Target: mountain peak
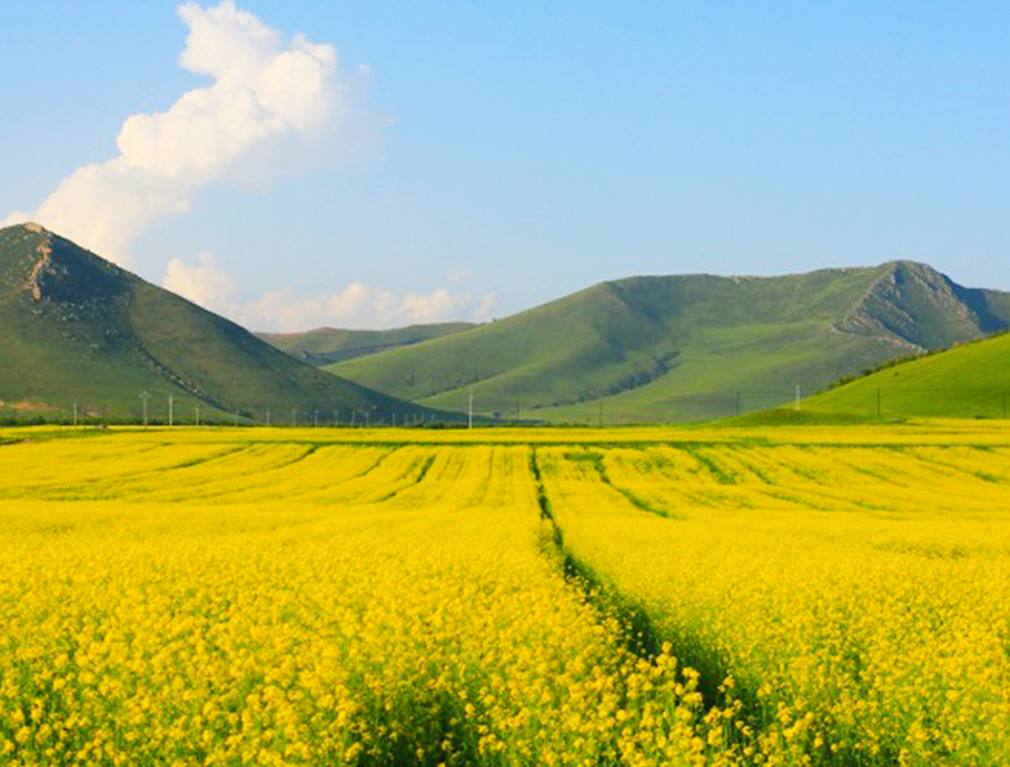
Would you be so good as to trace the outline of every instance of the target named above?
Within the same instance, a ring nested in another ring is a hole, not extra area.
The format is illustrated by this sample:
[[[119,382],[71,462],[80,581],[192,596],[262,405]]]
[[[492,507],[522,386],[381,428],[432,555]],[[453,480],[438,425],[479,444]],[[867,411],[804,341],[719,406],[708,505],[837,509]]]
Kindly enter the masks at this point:
[[[893,270],[897,270],[902,268],[920,271],[938,273],[940,272],[931,265],[925,262],[917,261],[913,259],[895,259],[883,263],[881,267]]]
[[[879,277],[871,282],[862,296],[837,325],[838,330],[872,336],[917,353],[984,336],[991,331],[990,322],[977,311],[978,302],[969,290],[958,285],[944,274],[928,264],[907,260],[897,260],[882,264]]]
[[[139,278],[32,221],[0,230],[0,291],[5,288],[29,297],[32,305],[72,305],[78,307],[91,303],[99,313],[112,296],[122,295],[129,290],[129,282]]]

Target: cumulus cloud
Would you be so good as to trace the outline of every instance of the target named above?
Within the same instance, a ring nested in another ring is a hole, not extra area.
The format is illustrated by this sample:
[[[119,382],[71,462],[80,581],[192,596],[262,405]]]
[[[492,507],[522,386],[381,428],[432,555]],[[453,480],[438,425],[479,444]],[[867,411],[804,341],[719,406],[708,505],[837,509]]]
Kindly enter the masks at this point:
[[[329,294],[310,296],[300,296],[289,290],[271,292],[237,308],[235,318],[248,327],[285,332],[304,330],[324,326],[378,329],[405,325],[467,319],[481,320],[481,310],[487,299],[476,300],[467,293],[455,293],[441,287],[428,294],[410,293],[402,294],[353,281],[340,291]]]
[[[228,0],[210,7],[187,1],[176,9],[188,32],[178,62],[184,70],[209,78],[209,84],[184,93],[163,112],[134,114],[123,121],[116,142],[118,153],[106,161],[87,164],[74,170],[34,212],[12,212],[4,223],[33,220],[118,263],[130,263],[131,244],[160,220],[189,211],[196,191],[212,183],[235,182],[262,186],[278,175],[339,160],[365,146],[378,125],[360,105],[360,91],[367,85],[368,69],[344,72],[332,45],[314,43],[301,34],[288,38]],[[235,278],[220,267],[213,253],[203,252],[193,262],[174,257],[167,265],[163,286],[198,304],[251,327],[284,332],[325,325],[380,327],[466,318],[483,320],[489,317],[495,301],[493,294],[475,298],[464,291],[465,272],[454,273],[447,278],[453,289],[439,288],[428,294],[398,293],[354,281],[330,294],[300,296],[289,290],[275,290],[248,301],[242,298]]]
[[[268,292],[251,301],[240,301],[235,280],[219,267],[213,253],[204,252],[191,264],[176,257],[169,262],[163,281],[164,287],[203,307],[226,316],[248,327],[279,332],[292,332],[324,326],[351,328],[385,328],[403,325],[465,319],[480,321],[487,320],[496,301],[493,293],[476,298],[467,293],[456,293],[441,287],[428,294],[409,293],[403,294],[353,281],[341,290],[332,293],[304,296],[287,289]]]
[[[212,84],[183,93],[165,112],[132,115],[123,122],[117,140],[118,155],[107,161],[84,165],[69,175],[32,215],[18,214],[17,220],[32,219],[121,264],[128,260],[131,243],[160,219],[189,210],[195,190],[210,183],[254,177],[262,183],[291,166],[292,153],[323,137],[334,138],[349,122],[355,111],[355,77],[341,72],[336,51],[331,45],[313,43],[300,34],[289,40],[229,0],[207,8],[190,1],[178,7],[178,14],[189,30],[179,62],[185,70],[211,78]]]
[[[238,310],[237,287],[231,276],[218,267],[214,253],[204,252],[198,255],[196,265],[191,265],[175,257],[168,263],[163,283],[165,288],[180,295],[201,306],[223,314],[233,314]]]

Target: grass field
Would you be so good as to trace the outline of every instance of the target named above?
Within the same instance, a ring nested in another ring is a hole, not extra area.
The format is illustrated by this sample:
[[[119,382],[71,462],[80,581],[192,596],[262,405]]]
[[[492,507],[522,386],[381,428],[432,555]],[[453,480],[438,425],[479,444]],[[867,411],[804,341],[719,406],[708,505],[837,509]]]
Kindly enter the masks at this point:
[[[0,429],[0,762],[7,764],[346,764],[912,765],[1008,763],[1010,749],[1010,427],[998,422],[922,421],[896,425],[457,431],[285,429]]]
[[[984,340],[960,345],[944,351],[890,366],[814,396],[804,402],[804,407],[818,412],[907,417],[1010,418],[1010,334],[1004,333]]]

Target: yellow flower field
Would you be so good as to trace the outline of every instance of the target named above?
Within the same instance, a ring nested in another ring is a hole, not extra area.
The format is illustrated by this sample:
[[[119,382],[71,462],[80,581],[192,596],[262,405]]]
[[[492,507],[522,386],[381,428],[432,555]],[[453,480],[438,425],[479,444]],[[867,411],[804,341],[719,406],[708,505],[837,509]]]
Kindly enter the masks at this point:
[[[1003,424],[923,422],[906,426],[758,429],[500,430],[449,431],[284,429],[0,430],[0,764],[491,764],[496,765],[997,764],[1010,762],[1010,434]]]

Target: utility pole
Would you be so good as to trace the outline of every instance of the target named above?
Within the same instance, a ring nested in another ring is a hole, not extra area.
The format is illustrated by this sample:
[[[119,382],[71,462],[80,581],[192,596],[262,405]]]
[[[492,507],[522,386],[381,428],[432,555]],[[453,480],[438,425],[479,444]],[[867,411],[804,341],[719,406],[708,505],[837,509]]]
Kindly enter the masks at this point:
[[[195,405],[195,424],[198,428],[200,426],[201,418],[200,404]]]
[[[468,429],[473,429],[473,389],[472,385],[469,389],[468,402]]]
[[[169,395],[168,400],[168,424],[171,428],[174,424],[174,397],[171,395]]]
[[[73,425],[76,427],[78,424],[78,402],[74,400],[73,407]]]
[[[795,408],[798,412],[800,409],[801,389],[799,385],[796,385],[795,390]]]
[[[313,413],[313,424],[314,428],[318,428],[318,410],[314,410]]]
[[[370,427],[370,414],[371,410],[370,408],[365,410],[365,427],[366,429]]]
[[[602,428],[603,424],[604,406],[602,399],[598,406],[598,428]]]
[[[266,425],[269,427],[271,424],[271,413],[268,407],[265,412],[265,417]]]
[[[141,393],[140,397],[143,403],[143,424],[146,429],[148,425],[148,401],[151,395],[145,390]]]
[[[340,426],[339,425],[339,410],[335,409],[333,412],[334,418],[334,422],[333,420],[334,427]]]
[[[292,407],[291,414],[291,425],[293,426],[297,425],[297,409]]]

